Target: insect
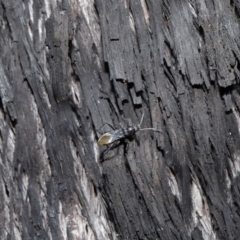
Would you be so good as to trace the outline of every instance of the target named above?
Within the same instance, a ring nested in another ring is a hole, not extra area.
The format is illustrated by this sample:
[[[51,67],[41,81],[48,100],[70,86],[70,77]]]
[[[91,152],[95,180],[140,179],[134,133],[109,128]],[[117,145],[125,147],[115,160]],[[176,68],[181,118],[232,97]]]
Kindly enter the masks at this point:
[[[126,128],[121,127],[120,129],[114,130],[103,134],[98,140],[98,144],[101,145],[109,145],[109,146],[104,152],[102,158],[113,148],[122,140],[126,141],[125,142],[130,138],[134,136],[137,131],[150,130],[161,132],[162,131],[155,128],[141,128],[142,120],[143,122],[144,112],[138,125],[133,125]],[[100,129],[104,126],[107,125],[114,129],[109,123],[105,123]]]

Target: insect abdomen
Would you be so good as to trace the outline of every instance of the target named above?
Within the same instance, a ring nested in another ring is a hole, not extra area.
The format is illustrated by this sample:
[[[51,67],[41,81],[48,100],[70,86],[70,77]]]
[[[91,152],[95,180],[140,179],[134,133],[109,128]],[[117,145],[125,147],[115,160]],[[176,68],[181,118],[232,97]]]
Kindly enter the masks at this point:
[[[98,140],[98,144],[101,145],[106,145],[112,143],[112,135],[110,133],[106,133],[102,135]]]

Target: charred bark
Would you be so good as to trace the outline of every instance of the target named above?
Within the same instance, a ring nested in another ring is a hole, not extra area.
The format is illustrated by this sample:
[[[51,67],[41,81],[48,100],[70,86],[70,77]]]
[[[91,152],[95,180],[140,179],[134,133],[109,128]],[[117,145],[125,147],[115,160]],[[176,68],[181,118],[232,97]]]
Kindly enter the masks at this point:
[[[240,233],[239,185],[240,169],[240,98],[239,91],[240,63],[239,59],[240,1],[186,1],[163,0],[119,1],[92,0],[88,1],[12,1],[2,0],[0,6],[0,143],[0,172],[0,239],[177,239],[237,239]],[[144,112],[143,127],[153,127],[163,132],[137,131],[135,139],[129,142],[128,147],[121,143],[107,153],[102,164],[99,155],[106,149],[97,145],[97,140],[103,133],[111,131],[107,126],[97,131],[106,122],[118,128],[139,123]]]

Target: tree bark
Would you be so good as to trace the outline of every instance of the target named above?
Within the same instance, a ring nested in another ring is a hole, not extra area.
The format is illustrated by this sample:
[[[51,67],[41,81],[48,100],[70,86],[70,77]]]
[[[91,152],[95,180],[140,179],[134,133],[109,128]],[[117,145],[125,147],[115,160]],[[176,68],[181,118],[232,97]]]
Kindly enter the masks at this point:
[[[240,58],[239,36],[240,32],[240,4],[239,0],[223,1],[128,0],[52,1],[14,1],[0,0],[0,148],[0,235],[1,239],[140,239],[237,239],[240,233],[240,192],[240,137]],[[101,127],[105,122],[113,125],[116,129],[125,128],[129,125],[137,126],[144,112],[142,128],[155,128],[162,131],[138,131],[133,139],[126,146],[122,141],[105,155],[101,163],[101,157],[106,148],[98,145],[97,140],[104,133],[112,131],[108,126]]]

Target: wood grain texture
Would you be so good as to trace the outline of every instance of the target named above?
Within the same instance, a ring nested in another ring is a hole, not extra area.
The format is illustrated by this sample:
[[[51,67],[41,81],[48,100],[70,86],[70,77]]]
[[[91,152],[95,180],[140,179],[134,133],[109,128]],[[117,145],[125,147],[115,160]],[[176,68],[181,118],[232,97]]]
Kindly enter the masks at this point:
[[[240,195],[239,191],[240,163],[240,90],[239,86],[240,76],[239,46],[240,24],[240,1],[143,0],[37,1],[14,1],[0,0],[0,11],[0,210],[0,235],[1,239],[163,239],[237,239],[240,233]],[[118,128],[139,123],[144,111],[145,115],[141,127],[161,129],[162,133],[151,131],[138,131],[135,138],[128,143],[128,152],[122,143],[107,153],[104,162],[100,163],[100,156],[106,147],[97,145],[97,139],[104,133],[110,130],[107,126],[97,131],[106,122]]]

